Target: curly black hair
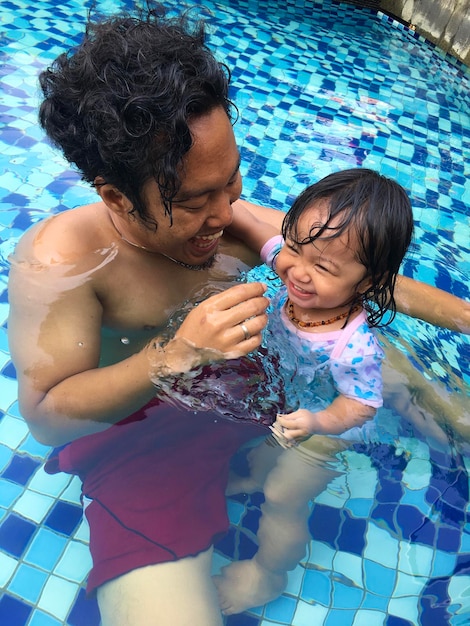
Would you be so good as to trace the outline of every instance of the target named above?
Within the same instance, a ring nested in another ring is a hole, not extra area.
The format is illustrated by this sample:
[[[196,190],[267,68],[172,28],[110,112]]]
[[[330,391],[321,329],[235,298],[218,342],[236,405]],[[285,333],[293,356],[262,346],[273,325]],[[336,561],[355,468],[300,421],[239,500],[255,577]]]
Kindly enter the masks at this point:
[[[171,203],[181,184],[178,167],[193,143],[189,126],[192,118],[206,114],[221,105],[230,119],[233,105],[228,96],[230,72],[226,65],[217,61],[207,46],[204,22],[185,12],[176,17],[169,17],[162,6],[154,5],[140,10],[137,15],[121,14],[87,25],[83,41],[77,48],[62,54],[38,77],[44,98],[39,111],[39,120],[53,144],[60,148],[69,162],[75,164],[85,181],[93,184],[97,176],[119,189],[133,203],[133,209],[144,222],[156,224],[150,219],[142,198],[142,185],[152,178],[157,182],[166,212],[171,218]]]
[[[371,285],[365,292],[358,292],[351,304],[351,310],[358,303],[366,310],[369,326],[384,326],[392,321],[396,313],[394,292],[398,271],[412,239],[414,226],[411,203],[405,190],[396,182],[368,168],[353,168],[331,174],[305,189],[296,199],[284,219],[282,229],[283,237],[292,241],[297,245],[312,244],[318,237],[334,239],[354,228],[358,244],[357,259],[366,269]],[[328,201],[328,216],[325,224],[313,224],[309,236],[299,241],[297,227],[299,219],[306,209],[322,199]],[[384,322],[384,316],[388,311],[390,317]],[[339,219],[332,227],[332,222],[338,215]]]

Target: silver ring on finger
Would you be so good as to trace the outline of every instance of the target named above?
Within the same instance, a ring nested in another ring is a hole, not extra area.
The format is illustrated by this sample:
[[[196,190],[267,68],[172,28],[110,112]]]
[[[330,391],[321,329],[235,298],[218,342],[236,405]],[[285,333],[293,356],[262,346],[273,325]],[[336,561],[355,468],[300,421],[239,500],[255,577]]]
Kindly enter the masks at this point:
[[[251,338],[251,335],[245,323],[241,323],[240,326],[244,334],[244,339],[245,341]]]

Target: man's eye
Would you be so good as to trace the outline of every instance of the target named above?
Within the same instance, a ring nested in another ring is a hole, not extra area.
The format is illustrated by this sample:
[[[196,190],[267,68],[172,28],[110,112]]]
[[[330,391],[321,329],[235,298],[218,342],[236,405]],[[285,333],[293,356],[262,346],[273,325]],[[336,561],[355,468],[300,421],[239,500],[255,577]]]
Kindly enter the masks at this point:
[[[229,180],[228,185],[228,186],[232,186],[239,181],[240,177],[240,173],[238,170],[237,173]]]
[[[188,200],[189,201],[175,201],[174,200],[173,205],[186,210],[195,211],[199,210],[204,207],[203,206],[202,204],[192,203]]]

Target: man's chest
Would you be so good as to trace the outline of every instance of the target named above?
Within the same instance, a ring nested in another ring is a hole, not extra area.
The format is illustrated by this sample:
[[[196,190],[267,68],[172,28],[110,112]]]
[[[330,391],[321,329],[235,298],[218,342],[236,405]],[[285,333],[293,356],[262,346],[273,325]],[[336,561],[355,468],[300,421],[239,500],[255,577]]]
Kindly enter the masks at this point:
[[[109,268],[105,276],[100,277],[98,294],[102,305],[102,317],[103,325],[118,332],[122,330],[149,333],[170,326],[177,327],[188,312],[199,302],[236,284],[248,266],[238,259],[224,254],[219,254],[212,268],[205,270],[191,270],[180,267],[170,261],[164,260],[158,264],[146,259],[142,262],[118,263]]]

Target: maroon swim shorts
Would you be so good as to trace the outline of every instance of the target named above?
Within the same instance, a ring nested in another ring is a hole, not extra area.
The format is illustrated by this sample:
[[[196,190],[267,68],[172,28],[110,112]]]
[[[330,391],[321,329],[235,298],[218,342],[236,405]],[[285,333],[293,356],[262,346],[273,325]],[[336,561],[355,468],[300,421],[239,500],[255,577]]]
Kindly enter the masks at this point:
[[[90,528],[90,548],[93,564],[88,580],[87,591],[91,592],[107,581],[140,567],[195,555],[209,548],[229,527],[224,493],[228,477],[230,458],[242,444],[267,432],[265,428],[250,423],[229,421],[208,413],[184,412],[154,400],[134,414],[103,432],[76,440],[61,450],[46,463],[46,471],[53,473],[61,471],[79,476],[83,484],[82,493],[91,502],[85,509]]]

